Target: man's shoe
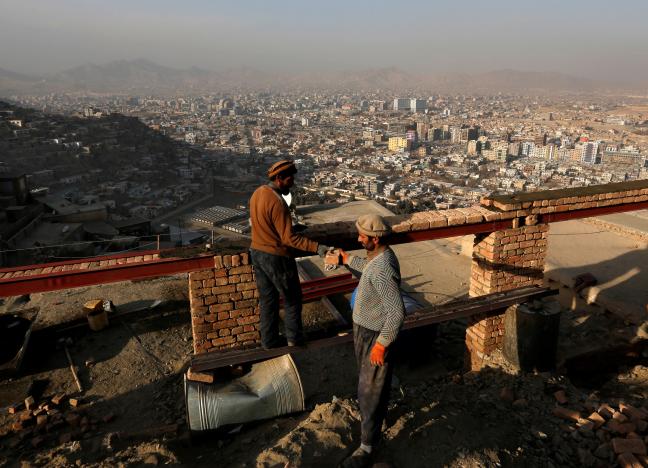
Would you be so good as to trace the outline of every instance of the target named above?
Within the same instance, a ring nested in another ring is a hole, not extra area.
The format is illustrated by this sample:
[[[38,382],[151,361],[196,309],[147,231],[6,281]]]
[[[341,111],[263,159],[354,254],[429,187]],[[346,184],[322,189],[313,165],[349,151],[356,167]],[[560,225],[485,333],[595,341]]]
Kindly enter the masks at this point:
[[[306,342],[302,339],[297,339],[295,340],[289,340],[287,341],[287,345],[290,347],[301,347],[305,346]]]
[[[372,464],[373,458],[372,454],[364,450],[359,446],[351,455],[344,460],[342,462],[339,466],[341,468],[361,468],[370,467]]]
[[[262,349],[267,350],[286,346],[286,341],[282,339],[278,339],[267,344],[262,344]]]

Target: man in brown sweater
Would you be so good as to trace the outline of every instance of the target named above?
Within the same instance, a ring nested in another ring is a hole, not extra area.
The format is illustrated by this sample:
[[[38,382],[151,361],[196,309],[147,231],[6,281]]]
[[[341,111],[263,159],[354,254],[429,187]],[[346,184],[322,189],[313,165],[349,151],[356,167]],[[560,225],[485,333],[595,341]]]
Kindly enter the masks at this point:
[[[262,346],[267,349],[283,345],[279,337],[279,297],[283,295],[285,316],[285,330],[288,346],[295,346],[303,343],[301,288],[294,255],[295,250],[316,253],[323,257],[329,248],[293,232],[292,221],[288,207],[282,196],[289,193],[289,189],[294,185],[294,177],[297,171],[293,161],[283,160],[272,165],[268,171],[269,183],[256,189],[250,200],[250,217],[252,230],[251,257],[255,270],[256,282],[259,295]]]

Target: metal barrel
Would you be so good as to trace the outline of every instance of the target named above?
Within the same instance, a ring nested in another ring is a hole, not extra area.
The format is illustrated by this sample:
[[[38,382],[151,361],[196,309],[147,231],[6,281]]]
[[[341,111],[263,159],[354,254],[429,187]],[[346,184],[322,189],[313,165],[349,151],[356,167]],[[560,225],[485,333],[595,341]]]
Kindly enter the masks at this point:
[[[203,431],[216,429],[223,426],[270,418],[281,415],[304,410],[304,396],[303,389],[297,368],[290,355],[284,355],[273,359],[254,364],[250,372],[239,378],[223,384],[206,384],[185,379],[184,383],[188,425],[191,431]]]

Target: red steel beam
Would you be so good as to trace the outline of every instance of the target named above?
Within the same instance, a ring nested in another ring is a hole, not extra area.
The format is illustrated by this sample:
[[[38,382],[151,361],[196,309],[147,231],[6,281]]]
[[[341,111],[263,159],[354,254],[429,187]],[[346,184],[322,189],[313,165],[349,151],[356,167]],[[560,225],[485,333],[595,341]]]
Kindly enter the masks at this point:
[[[58,290],[114,282],[149,278],[204,269],[213,267],[213,260],[211,256],[188,258],[164,258],[146,262],[140,262],[95,268],[79,269],[43,274],[29,274],[0,280],[0,297],[5,297],[31,293]],[[390,239],[391,244],[399,244],[497,231],[512,228],[512,219],[489,222],[485,222],[395,234]],[[547,223],[600,216],[608,214],[648,209],[648,201],[538,215],[540,222]],[[47,267],[85,263],[95,263],[104,260],[154,254],[160,252],[156,250],[135,252],[127,255],[120,254],[112,256],[91,258],[80,261],[58,262],[54,264],[33,265],[0,270],[2,272],[16,272],[40,269]],[[338,290],[330,284],[328,290],[335,292],[347,292],[350,284],[340,284]],[[305,301],[326,295],[317,291],[310,296],[308,291],[304,291]]]
[[[545,223],[558,222],[577,219],[602,216],[604,215],[618,213],[648,209],[648,201],[640,202],[592,208],[583,209],[571,211],[558,212],[539,215],[541,222]]]
[[[98,284],[157,277],[210,268],[214,268],[214,261],[212,256],[202,256],[204,257],[158,259],[153,261],[116,265],[93,269],[81,269],[56,272],[45,274],[19,276],[0,280],[0,297],[5,297],[33,293],[73,288]]]
[[[495,221],[436,228],[426,230],[406,232],[391,235],[389,239],[389,244],[399,244],[444,238],[455,237],[473,234],[491,232],[512,228],[512,219]]]
[[[96,269],[72,270],[36,275],[19,276],[0,281],[0,297],[6,297],[32,293],[58,290],[123,281],[151,278],[205,269],[214,268],[213,255],[189,258],[169,258],[157,259],[152,261],[108,266]],[[339,292],[347,292],[353,290],[358,281],[348,273],[302,282],[304,300],[310,300]]]

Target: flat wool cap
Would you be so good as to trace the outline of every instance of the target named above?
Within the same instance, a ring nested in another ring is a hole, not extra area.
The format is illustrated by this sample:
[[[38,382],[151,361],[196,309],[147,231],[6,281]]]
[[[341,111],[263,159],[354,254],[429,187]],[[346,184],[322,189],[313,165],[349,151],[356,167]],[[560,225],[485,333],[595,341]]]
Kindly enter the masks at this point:
[[[382,237],[388,235],[390,231],[390,227],[385,222],[381,216],[374,214],[368,214],[366,215],[360,216],[356,222],[356,226],[359,232],[371,237]]]
[[[280,173],[291,170],[293,174],[297,172],[294,162],[290,160],[282,160],[277,162],[270,166],[267,173],[270,180]]]

